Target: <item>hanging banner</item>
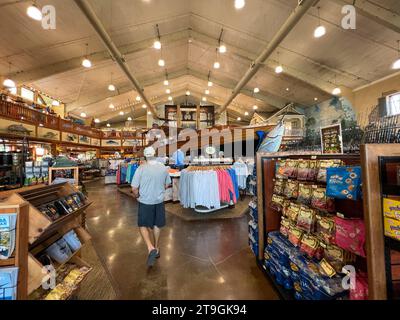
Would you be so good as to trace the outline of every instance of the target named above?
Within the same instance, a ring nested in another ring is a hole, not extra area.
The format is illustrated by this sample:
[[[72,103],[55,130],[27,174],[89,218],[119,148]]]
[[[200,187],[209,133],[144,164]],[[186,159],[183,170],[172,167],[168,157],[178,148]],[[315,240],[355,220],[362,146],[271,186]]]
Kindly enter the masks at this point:
[[[321,133],[321,140],[322,154],[343,154],[343,146],[342,133],[341,124],[338,124],[334,125],[325,127],[321,127],[320,131]]]

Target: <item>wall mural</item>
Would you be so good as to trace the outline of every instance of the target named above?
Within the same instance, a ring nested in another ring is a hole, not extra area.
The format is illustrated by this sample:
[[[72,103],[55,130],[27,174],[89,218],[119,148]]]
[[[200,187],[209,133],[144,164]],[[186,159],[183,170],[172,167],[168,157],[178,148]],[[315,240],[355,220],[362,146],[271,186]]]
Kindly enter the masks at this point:
[[[306,117],[306,135],[303,141],[292,147],[312,151],[321,150],[321,145],[320,128],[336,124],[341,124],[343,137],[343,142],[344,152],[346,153],[359,151],[359,148],[363,133],[357,123],[357,119],[351,104],[348,100],[344,98],[335,97],[330,100],[326,101],[304,109],[303,111]]]

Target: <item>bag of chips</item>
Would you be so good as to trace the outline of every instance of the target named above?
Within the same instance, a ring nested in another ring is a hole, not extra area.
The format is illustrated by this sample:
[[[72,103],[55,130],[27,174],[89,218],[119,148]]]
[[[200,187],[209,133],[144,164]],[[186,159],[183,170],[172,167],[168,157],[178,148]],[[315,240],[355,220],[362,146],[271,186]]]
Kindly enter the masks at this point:
[[[327,195],[334,198],[341,199],[358,200],[361,190],[361,167],[339,167],[337,168],[327,168]]]
[[[283,173],[286,178],[296,179],[297,178],[298,168],[298,160],[287,159],[286,162],[284,169],[284,173]]]
[[[283,195],[285,187],[285,180],[281,179],[276,179],[275,182],[274,186],[273,193],[279,195]]]
[[[284,191],[284,196],[289,199],[296,199],[298,198],[299,186],[299,182],[296,180],[288,180],[286,183]]]
[[[278,179],[283,179],[287,177],[284,175],[286,163],[286,160],[280,160],[276,162],[275,169],[275,178]]]
[[[316,214],[315,210],[303,205],[301,205],[297,220],[297,227],[302,230],[308,233],[313,232],[315,224]]]
[[[296,227],[295,226],[291,226],[289,229],[289,236],[288,238],[291,243],[296,247],[297,247],[300,245],[304,232]]]
[[[307,179],[309,181],[314,181],[316,178],[318,171],[318,161],[316,160],[310,160],[309,163],[309,169]]]
[[[319,241],[315,236],[307,234],[304,234],[302,238],[300,247],[300,251],[304,252],[310,258],[315,258],[316,256],[320,256],[322,255],[317,253],[322,250],[321,249]]]
[[[291,201],[289,205],[285,210],[284,215],[291,221],[294,223],[297,223],[298,215],[300,211],[300,205],[296,203],[292,202]]]
[[[281,234],[288,238],[290,226],[290,220],[284,217],[282,217],[280,228],[280,229]]]
[[[316,222],[316,231],[317,235],[320,239],[326,243],[330,244],[334,244],[335,242],[335,222],[334,217],[330,216],[326,216],[318,215],[316,217],[317,224]]]
[[[316,209],[327,212],[334,212],[335,210],[335,206],[334,201],[333,199],[326,196],[326,188],[313,185],[312,188],[313,192],[312,190],[311,206]]]
[[[365,233],[365,227],[363,219],[344,219],[339,217],[335,217],[335,223],[336,227],[335,240],[337,245],[342,248],[348,251],[360,256],[365,257],[366,255],[364,247],[366,234]]]
[[[284,197],[279,195],[273,194],[272,197],[270,206],[274,209],[279,212],[282,212],[284,200],[285,200]]]
[[[324,184],[327,180],[327,169],[330,168],[339,167],[343,164],[341,160],[333,159],[330,160],[320,160],[319,163],[319,167],[317,177],[317,181],[320,182],[324,182]]]
[[[297,179],[301,181],[306,181],[308,178],[310,167],[310,162],[307,160],[299,160],[298,165],[298,170]]]
[[[342,268],[346,265],[346,261],[345,252],[342,248],[338,247],[337,246],[328,244],[324,249],[324,257],[329,264],[334,268],[337,273],[341,273],[342,272]]]
[[[311,185],[303,184],[299,184],[299,189],[298,196],[297,200],[301,203],[307,205],[308,205],[311,203],[312,191],[312,187]]]

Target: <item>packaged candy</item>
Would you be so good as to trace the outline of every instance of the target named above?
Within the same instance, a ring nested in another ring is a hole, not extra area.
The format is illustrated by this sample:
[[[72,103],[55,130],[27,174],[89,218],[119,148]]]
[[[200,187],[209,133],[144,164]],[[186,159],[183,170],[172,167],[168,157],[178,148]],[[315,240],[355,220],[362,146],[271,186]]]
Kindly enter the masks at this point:
[[[275,178],[278,179],[283,179],[287,177],[283,174],[285,173],[286,160],[280,160],[276,162],[275,169]]]
[[[339,167],[342,165],[342,161],[340,160],[333,159],[331,160],[320,160],[319,163],[319,167],[317,177],[317,181],[320,182],[326,182],[327,180],[327,169],[330,168]]]
[[[284,190],[284,196],[289,199],[296,199],[298,198],[299,186],[299,182],[296,180],[288,180],[286,183]]]
[[[284,176],[287,178],[297,179],[298,167],[298,160],[294,160],[288,159],[286,162],[284,169]]]
[[[311,203],[312,191],[312,187],[311,185],[303,184],[299,184],[298,198],[296,199],[301,203],[308,205]]]
[[[302,230],[308,233],[312,232],[314,229],[316,214],[315,210],[303,205],[301,205],[297,220],[297,227]]]
[[[366,256],[364,247],[365,243],[365,227],[363,219],[344,219],[339,217],[335,217],[336,233],[335,237],[337,245],[342,248],[357,255],[364,257]]]
[[[354,263],[356,259],[353,253],[347,252],[343,249],[335,245],[329,244],[325,245],[324,252],[324,257],[335,270],[338,273],[342,273],[342,269],[345,265],[349,264]]]
[[[281,234],[285,236],[286,237],[288,237],[290,225],[290,220],[284,217],[282,217],[280,229]]]
[[[298,170],[297,179],[301,181],[305,181],[308,179],[310,167],[310,162],[307,160],[299,160],[298,165]]]
[[[319,265],[319,270],[321,274],[327,276],[331,278],[337,274],[335,269],[326,259],[322,259]]]
[[[320,187],[313,185],[312,188],[313,192],[312,190],[311,206],[316,209],[323,211],[332,212],[336,211],[335,210],[334,200],[333,199],[326,196],[326,188]]]
[[[273,193],[279,195],[283,195],[285,187],[285,180],[281,179],[276,179],[275,182],[274,186]]]
[[[335,221],[333,216],[327,216],[317,215],[316,218],[317,221],[316,226],[316,231],[317,235],[320,239],[326,243],[331,244],[335,243]]]
[[[368,287],[368,277],[366,273],[360,272],[358,271],[356,274],[356,284],[354,288],[350,288],[350,294],[349,296],[350,300],[368,300],[369,296],[368,297],[369,292]]]
[[[297,247],[300,245],[304,232],[296,227],[295,226],[291,226],[289,229],[289,236],[288,238],[291,243],[296,247]]]
[[[284,198],[284,197],[279,195],[273,194],[272,197],[270,207],[278,211],[279,212],[281,212],[283,208],[283,204],[285,199]]]
[[[285,210],[285,215],[288,219],[294,223],[297,223],[298,215],[300,211],[300,205],[296,203],[292,202],[291,201],[289,205]]]
[[[300,251],[306,253],[309,258],[316,258],[314,257],[319,256],[321,255],[317,252],[322,250],[321,249],[318,238],[312,235],[305,234],[302,238],[300,247]]]
[[[361,189],[361,167],[340,167],[336,168],[327,168],[327,195],[334,198],[340,199],[344,199],[357,200],[359,197]]]

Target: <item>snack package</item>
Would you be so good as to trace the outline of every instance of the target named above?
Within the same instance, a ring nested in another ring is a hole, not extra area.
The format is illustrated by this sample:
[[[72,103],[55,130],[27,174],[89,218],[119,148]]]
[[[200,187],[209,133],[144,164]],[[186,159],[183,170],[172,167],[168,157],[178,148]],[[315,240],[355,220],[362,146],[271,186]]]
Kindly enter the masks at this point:
[[[359,198],[361,189],[361,167],[340,167],[336,168],[327,168],[327,195],[332,198],[343,199],[357,200]]]
[[[357,272],[356,277],[356,283],[355,288],[351,288],[350,290],[350,294],[349,296],[350,300],[368,300],[369,296],[368,297],[369,292],[368,287],[368,277],[366,273],[362,272]]]
[[[320,239],[326,243],[330,244],[334,244],[335,242],[335,221],[333,216],[327,216],[317,215],[316,218],[317,223],[316,224],[316,231],[317,235]]]
[[[279,195],[283,195],[285,188],[285,180],[281,179],[276,179],[275,182],[274,186],[273,193]]]
[[[283,174],[285,173],[286,160],[280,160],[276,162],[275,169],[275,178],[278,179],[283,179],[287,177]]]
[[[298,215],[300,211],[300,205],[296,203],[292,202],[291,201],[289,205],[285,210],[285,215],[291,222],[296,223],[297,223]]]
[[[302,238],[304,233],[303,231],[294,226],[290,226],[289,231],[288,238],[291,243],[296,247],[298,247],[301,243]]]
[[[303,184],[299,184],[298,198],[296,199],[301,203],[307,205],[308,205],[311,203],[312,193],[312,187],[311,185]]]
[[[310,160],[309,163],[309,169],[307,179],[309,181],[314,181],[316,178],[318,171],[318,161],[316,160]]]
[[[296,199],[298,198],[299,186],[299,182],[296,180],[288,180],[286,183],[284,190],[284,196],[289,199]]]
[[[288,238],[290,226],[290,220],[284,217],[282,217],[280,228],[280,229],[281,234]]]
[[[279,195],[273,194],[272,197],[270,207],[278,211],[279,212],[281,212],[283,208],[283,204],[285,199],[284,198],[284,197]]]
[[[313,258],[320,257],[322,253],[318,253],[319,250],[320,252],[322,248],[320,246],[319,240],[315,236],[307,234],[304,234],[302,238],[300,247],[300,251],[306,253],[306,254],[309,258]]]
[[[324,259],[330,264],[337,273],[341,273],[342,272],[342,268],[346,265],[346,262],[345,253],[343,249],[338,247],[334,245],[326,245],[324,249]]]
[[[334,268],[326,259],[322,259],[319,265],[319,270],[321,274],[326,276],[330,278],[331,278],[337,274],[335,269]]]
[[[307,160],[299,160],[298,164],[298,168],[297,179],[301,181],[305,181],[308,180],[309,173],[310,169],[310,162]]]
[[[316,214],[315,210],[303,205],[301,205],[297,220],[297,227],[302,230],[308,233],[313,232],[315,223],[316,215]]]
[[[337,245],[342,248],[357,255],[364,257],[366,256],[364,247],[365,243],[365,227],[363,219],[343,219],[339,217],[335,217],[336,232],[335,237]]]
[[[326,196],[326,188],[320,187],[313,185],[312,188],[313,192],[312,190],[311,206],[316,209],[323,211],[330,212],[334,212],[335,210],[334,200],[333,199]]]
[[[295,179],[297,178],[298,168],[298,160],[287,159],[286,162],[283,173],[286,178],[290,178]]]
[[[317,179],[318,182],[326,182],[327,180],[327,169],[330,168],[339,167],[342,165],[342,161],[340,160],[333,159],[331,160],[320,160],[318,164],[318,168]]]
[[[288,217],[286,218],[290,217],[288,215],[288,211],[287,211],[289,207],[292,202],[288,199],[284,199],[283,204],[282,212],[283,216]]]

